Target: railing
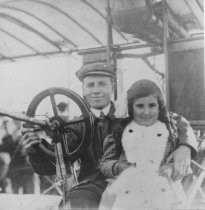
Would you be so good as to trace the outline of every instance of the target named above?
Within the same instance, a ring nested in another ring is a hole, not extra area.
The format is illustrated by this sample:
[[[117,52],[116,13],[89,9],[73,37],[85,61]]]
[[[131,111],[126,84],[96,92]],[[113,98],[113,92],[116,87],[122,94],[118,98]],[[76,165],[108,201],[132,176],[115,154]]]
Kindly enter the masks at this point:
[[[189,121],[194,130],[197,129],[195,130],[199,130],[204,129],[205,131],[205,120],[198,120],[196,121]]]
[[[187,193],[188,202],[190,206],[193,205],[194,202],[196,198],[197,194],[200,195],[201,199],[200,199],[204,204],[205,200],[205,193],[202,186],[205,179],[205,152],[204,154],[205,148],[205,143],[204,145],[205,139],[205,120],[201,120],[197,121],[190,121],[190,123],[195,132],[199,144],[198,147],[199,154],[198,152],[198,157],[196,160],[192,160],[192,164],[195,169],[193,172],[193,180]]]

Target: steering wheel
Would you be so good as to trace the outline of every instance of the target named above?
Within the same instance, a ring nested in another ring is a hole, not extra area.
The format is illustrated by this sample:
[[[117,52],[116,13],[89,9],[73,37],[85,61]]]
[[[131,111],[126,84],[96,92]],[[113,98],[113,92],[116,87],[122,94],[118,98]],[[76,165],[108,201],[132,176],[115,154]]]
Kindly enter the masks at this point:
[[[57,132],[62,146],[64,159],[71,160],[77,158],[82,151],[88,146],[90,140],[93,136],[93,122],[94,124],[93,116],[88,106],[84,100],[77,94],[69,89],[63,88],[50,88],[41,92],[33,98],[27,110],[26,116],[31,117],[35,117],[36,111],[41,101],[49,96],[52,107],[53,112],[54,116],[49,119],[48,126],[42,126],[41,129],[46,131],[47,134],[53,132]],[[79,118],[72,120],[65,120],[60,116],[59,116],[55,98],[55,95],[62,95],[67,97],[72,100],[77,104],[80,109],[82,114]],[[73,133],[78,139],[79,144],[72,152],[68,147],[68,142],[66,142],[70,140],[65,138],[65,133],[69,131]],[[39,146],[44,152],[52,156],[55,156],[55,152],[49,148],[45,147],[43,143],[40,143]],[[76,126],[81,126],[83,129],[80,134],[73,129],[73,125]],[[57,140],[53,139],[54,143]]]

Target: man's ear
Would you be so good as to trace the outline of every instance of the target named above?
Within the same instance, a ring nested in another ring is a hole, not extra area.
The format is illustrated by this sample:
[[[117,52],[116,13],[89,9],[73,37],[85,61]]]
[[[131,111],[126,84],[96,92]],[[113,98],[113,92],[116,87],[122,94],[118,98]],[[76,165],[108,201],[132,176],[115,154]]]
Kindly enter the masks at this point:
[[[112,84],[112,93],[116,92],[115,91],[116,85],[114,84],[116,84],[114,80],[114,78],[111,84]]]
[[[111,78],[111,84],[113,93],[115,89],[115,79],[113,78]]]

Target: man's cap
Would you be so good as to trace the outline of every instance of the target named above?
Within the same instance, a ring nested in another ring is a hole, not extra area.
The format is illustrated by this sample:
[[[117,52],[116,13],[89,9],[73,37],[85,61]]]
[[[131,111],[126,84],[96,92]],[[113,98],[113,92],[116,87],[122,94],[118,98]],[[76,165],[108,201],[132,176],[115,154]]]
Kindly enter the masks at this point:
[[[108,68],[106,63],[99,62],[97,63],[84,64],[76,73],[77,78],[78,77],[80,81],[83,81],[83,78],[87,76],[103,76],[114,77],[114,68],[112,64],[108,70]]]

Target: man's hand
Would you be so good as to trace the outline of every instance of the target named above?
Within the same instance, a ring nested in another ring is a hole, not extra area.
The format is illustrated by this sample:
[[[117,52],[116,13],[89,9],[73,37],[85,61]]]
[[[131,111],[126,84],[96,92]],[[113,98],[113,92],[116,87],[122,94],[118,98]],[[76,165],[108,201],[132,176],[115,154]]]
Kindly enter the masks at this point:
[[[23,134],[22,139],[22,145],[26,151],[30,152],[30,153],[34,152],[33,148],[31,147],[34,145],[41,143],[41,139],[40,138],[36,133],[33,128],[22,128],[21,130],[22,136]]]
[[[114,175],[118,175],[123,171],[131,166],[130,163],[126,162],[128,161],[122,160],[118,162],[114,165],[113,170]]]
[[[174,164],[174,168],[172,175],[172,179],[175,181],[180,179],[184,176],[188,175],[190,173],[191,167],[190,169],[191,157],[191,150],[188,146],[182,145],[181,145],[169,156],[167,160],[167,164],[169,164],[173,158]]]

